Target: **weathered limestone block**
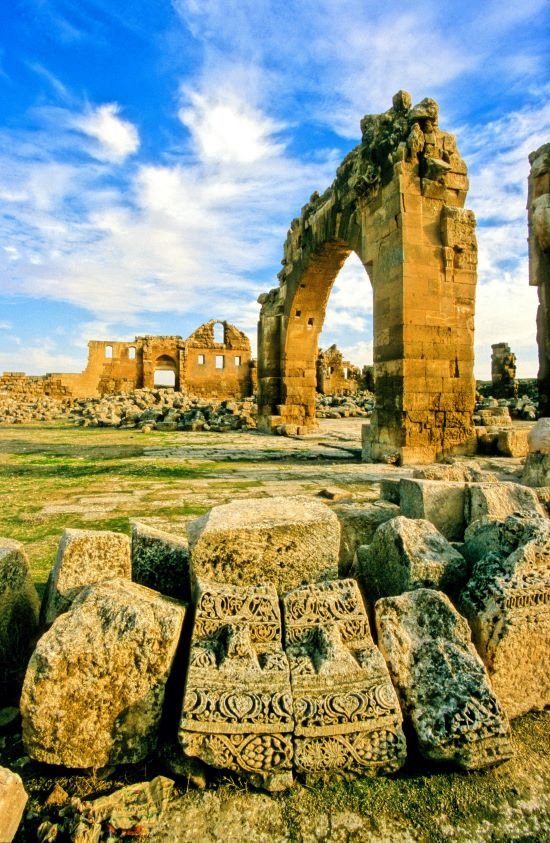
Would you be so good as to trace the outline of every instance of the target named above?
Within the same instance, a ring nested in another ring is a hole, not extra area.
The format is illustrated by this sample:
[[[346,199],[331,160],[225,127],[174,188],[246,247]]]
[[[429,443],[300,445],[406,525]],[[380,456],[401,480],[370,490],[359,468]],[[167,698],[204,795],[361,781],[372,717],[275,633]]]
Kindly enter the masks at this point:
[[[268,581],[273,582],[279,594],[304,582],[327,577],[337,577],[340,534],[338,518],[327,505],[304,496],[241,500],[215,507],[207,514],[188,524],[188,530],[192,581],[201,578],[242,585],[254,585]]]
[[[449,482],[402,478],[400,482],[400,506],[401,514],[407,517],[424,519],[429,521],[450,541],[462,540],[465,527],[464,509],[465,505],[465,484],[461,482]]]
[[[488,472],[483,470],[479,464],[469,461],[468,463],[456,462],[449,464],[435,464],[418,467],[413,470],[412,477],[416,479],[465,482],[468,481],[479,481],[484,480],[487,482],[497,478]]]
[[[400,768],[405,761],[406,747],[401,725],[402,718],[397,699],[384,660],[372,640],[368,619],[357,583],[353,578],[307,585],[290,592],[283,599],[285,634],[285,646],[290,665],[295,717],[294,763],[299,771],[316,774],[351,771],[366,774],[390,773]]]
[[[385,657],[405,715],[409,718],[417,739],[420,752],[426,759],[449,762],[463,769],[477,769],[500,763],[513,755],[508,722],[491,688],[486,670],[472,643],[467,621],[459,615],[445,595],[431,589],[420,589],[397,597],[383,598],[377,602],[375,609],[379,645]]]
[[[476,520],[489,517],[503,519],[516,512],[525,512],[537,515],[544,515],[544,512],[535,492],[531,489],[517,483],[469,483],[466,499],[466,518],[468,525]]]
[[[358,571],[364,587],[364,592],[369,600],[376,600],[383,597],[396,595],[419,588],[432,588],[453,593],[464,582],[467,572],[466,560],[429,521],[398,516],[383,524],[378,528],[370,545],[358,550]]]
[[[539,487],[550,486],[550,454],[546,454],[538,453],[529,453],[526,460],[522,476],[522,483],[531,487]]]
[[[530,453],[535,453],[550,454],[550,418],[540,418],[530,431],[528,435],[529,449]]]
[[[477,562],[490,553],[496,554],[503,560],[519,547],[534,538],[544,539],[546,535],[550,540],[550,519],[524,512],[518,512],[503,519],[485,518],[475,521],[467,527],[461,551],[465,558],[471,563]]]
[[[342,504],[332,507],[332,511],[336,514],[340,522],[341,528],[339,568],[340,575],[349,574],[356,550],[359,546],[371,543],[378,526],[399,514],[399,507],[394,504],[384,501],[378,501],[374,503],[358,504]]]
[[[286,789],[292,782],[292,735],[294,721],[288,662],[282,648],[281,618],[276,590],[272,584],[241,587],[198,580],[195,589],[196,604],[195,618],[179,733],[179,739],[185,753],[217,768],[232,770],[247,775],[253,783],[274,790]]]
[[[0,843],[11,843],[19,827],[28,798],[20,776],[6,768],[0,766]]]
[[[167,681],[175,654],[185,614],[185,605],[125,579],[113,579],[88,586],[76,597],[70,609],[59,617],[39,641],[29,664],[22,692],[23,739],[29,755],[37,760],[70,767],[87,768],[122,763],[134,763],[144,758],[155,748]]]
[[[482,425],[488,427],[494,426],[503,427],[512,427],[513,423],[508,406],[498,406],[494,407],[484,408],[479,411],[480,420]]]
[[[22,680],[38,626],[39,598],[31,578],[27,557],[21,543],[0,537],[0,700],[16,692]]]
[[[528,453],[529,448],[528,441],[528,432],[525,430],[517,430],[512,428],[508,430],[499,432],[497,436],[496,446],[498,454],[508,457],[520,458],[525,457]]]
[[[494,690],[510,718],[550,705],[550,674],[548,667],[550,648],[550,529],[533,530],[535,535],[505,557],[492,551],[474,563],[472,575],[460,597],[460,606],[470,623],[477,648],[488,670]]]
[[[118,532],[75,529],[65,529],[59,544],[56,559],[48,583],[43,604],[44,623],[50,625],[59,614],[67,610],[82,588],[93,583],[115,577],[131,578],[131,550],[129,537]]]
[[[132,559],[132,580],[169,596],[190,601],[189,571],[189,556],[187,538],[159,530],[137,521],[132,521],[131,551]]]

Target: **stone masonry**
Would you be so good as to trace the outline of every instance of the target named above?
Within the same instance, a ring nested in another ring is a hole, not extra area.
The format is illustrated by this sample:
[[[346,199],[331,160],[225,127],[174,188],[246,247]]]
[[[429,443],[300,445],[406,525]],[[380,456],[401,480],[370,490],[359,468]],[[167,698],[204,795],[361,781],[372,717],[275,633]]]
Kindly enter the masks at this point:
[[[550,417],[550,142],[530,154],[529,159],[531,166],[528,185],[529,269],[529,283],[538,288],[539,304],[537,316],[537,338],[539,353],[539,371],[538,375],[539,397],[539,412],[542,417]]]
[[[352,250],[360,257],[372,286],[374,317],[374,357],[376,404],[367,459],[380,460],[393,453],[402,463],[428,462],[472,440],[475,385],[473,374],[473,327],[477,256],[474,214],[463,208],[468,187],[467,169],[458,152],[454,136],[438,129],[438,105],[428,98],[413,108],[410,95],[401,91],[394,96],[392,108],[383,114],[365,116],[361,122],[362,141],[339,166],[334,183],[321,195],[315,192],[298,217],[292,221],[285,245],[278,287],[260,296],[261,309],[258,340],[259,427],[265,430],[303,431],[315,426],[315,393],[318,340],[333,282]],[[365,295],[371,294],[365,277]]]

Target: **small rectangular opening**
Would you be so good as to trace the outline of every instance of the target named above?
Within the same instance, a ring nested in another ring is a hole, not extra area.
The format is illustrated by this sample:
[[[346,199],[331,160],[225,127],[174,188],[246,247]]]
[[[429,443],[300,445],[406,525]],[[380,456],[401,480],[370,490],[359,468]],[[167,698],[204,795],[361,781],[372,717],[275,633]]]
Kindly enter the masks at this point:
[[[295,316],[298,317],[302,316],[301,315],[301,310],[297,309],[295,312]]]
[[[129,347],[128,350],[128,358],[133,361],[136,357],[136,348],[134,347]]]
[[[108,358],[112,358],[113,354],[113,349],[111,345],[107,345],[106,347],[105,345],[105,357]]]
[[[308,329],[313,327],[314,323],[314,319],[313,317],[309,317],[307,321],[307,325]]]
[[[224,367],[224,356],[222,355],[216,355],[215,360],[215,368],[218,369],[223,369]]]
[[[197,359],[198,366],[199,365],[205,365],[205,355],[203,354],[198,354]]]
[[[234,359],[234,363],[236,367],[240,367],[241,365],[241,356],[235,356]]]

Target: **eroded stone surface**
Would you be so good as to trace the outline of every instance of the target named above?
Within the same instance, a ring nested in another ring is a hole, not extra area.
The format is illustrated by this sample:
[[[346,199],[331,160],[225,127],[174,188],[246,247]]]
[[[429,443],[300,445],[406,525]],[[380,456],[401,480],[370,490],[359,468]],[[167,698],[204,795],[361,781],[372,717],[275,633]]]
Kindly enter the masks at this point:
[[[358,573],[363,583],[365,594],[369,600],[376,600],[381,597],[397,595],[418,588],[434,588],[449,592],[454,592],[466,577],[466,560],[429,521],[418,519],[410,519],[399,515],[378,528],[370,545],[362,548],[358,553]]]
[[[466,517],[468,524],[480,519],[489,517],[503,519],[516,512],[524,512],[539,515],[545,514],[536,494],[532,489],[517,483],[469,483],[466,501]]]
[[[464,514],[465,500],[465,483],[459,482],[415,479],[403,478],[400,482],[400,504],[401,514],[410,518],[429,520],[449,541],[461,540],[464,532],[465,524]]]
[[[139,761],[155,748],[167,681],[178,642],[185,612],[183,604],[124,579],[114,579],[87,587],[77,596],[68,612],[61,615],[39,641],[28,667],[21,700],[24,742],[31,757],[47,763],[84,768]]]
[[[188,601],[190,599],[188,543],[185,537],[159,530],[137,521],[132,521],[131,551],[132,559],[132,580],[169,596]]]
[[[345,580],[308,585],[289,592],[283,599],[285,631],[285,648],[290,664],[295,720],[294,763],[299,771],[320,775],[348,771],[370,774],[395,772],[404,763],[406,752],[400,709],[384,660],[372,640],[368,619],[356,580]]]
[[[67,610],[74,599],[85,586],[115,577],[124,577],[131,578],[131,557],[130,540],[125,534],[109,531],[102,531],[75,529],[65,529],[59,544],[56,559],[48,583],[43,606],[44,623],[51,624],[59,614]]]
[[[550,539],[550,520],[545,517],[524,512],[518,512],[503,519],[489,518],[483,518],[472,523],[465,531],[464,542],[461,550],[465,557],[472,563],[478,561],[490,553],[495,553],[503,559],[510,555],[513,551],[533,538],[548,536]]]
[[[179,739],[186,755],[197,757],[212,766],[242,773],[271,790],[285,789],[292,784],[292,735],[294,721],[288,662],[282,648],[281,618],[276,590],[271,584],[242,587],[232,585],[197,581],[195,617],[179,733]]]
[[[38,626],[39,599],[30,575],[28,560],[22,544],[6,538],[0,538],[0,700],[5,704],[20,687]]]
[[[386,660],[404,712],[412,724],[421,754],[430,760],[450,762],[463,769],[477,769],[500,763],[513,755],[508,721],[491,687],[486,670],[472,643],[467,621],[457,612],[443,593],[429,589],[420,589],[397,597],[383,598],[377,602],[375,609],[379,645]]]
[[[314,581],[322,577],[337,577],[340,534],[339,520],[328,506],[316,500],[302,496],[241,500],[213,508],[209,513],[188,524],[192,579],[203,578],[226,583],[255,585],[267,581],[273,582],[279,594],[306,581]]]
[[[11,843],[19,827],[28,797],[26,793],[20,776],[6,768],[0,766],[0,843]]]
[[[488,670],[493,687],[507,714],[511,718],[535,709],[541,709],[550,703],[550,674],[548,667],[550,648],[550,523],[542,518],[540,527],[533,519],[530,527],[517,532],[510,542],[509,537],[514,519],[509,518],[501,525],[492,528],[493,538],[499,547],[478,558],[473,567],[472,575],[460,597],[460,607],[469,620],[477,648]],[[515,540],[516,548],[507,554]],[[478,544],[481,530],[476,537]]]
[[[339,569],[341,575],[348,575],[357,549],[360,545],[370,544],[379,525],[385,522],[399,514],[399,507],[394,504],[384,501],[378,501],[374,503],[354,504],[340,504],[332,508],[340,521],[341,529]]]

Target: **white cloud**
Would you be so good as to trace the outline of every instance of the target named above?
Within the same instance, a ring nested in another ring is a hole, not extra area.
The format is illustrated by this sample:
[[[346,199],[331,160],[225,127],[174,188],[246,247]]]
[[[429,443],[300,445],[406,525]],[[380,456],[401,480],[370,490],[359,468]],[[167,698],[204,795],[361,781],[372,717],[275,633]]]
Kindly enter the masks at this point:
[[[13,327],[11,323],[7,321],[0,321],[0,330],[4,330],[7,331],[12,330],[12,326]]]
[[[90,147],[90,153],[99,160],[117,163],[124,161],[128,156],[136,152],[139,147],[139,136],[137,128],[130,122],[119,117],[120,107],[117,103],[110,103],[91,108],[83,115],[75,116],[72,122],[73,127],[98,142]]]

